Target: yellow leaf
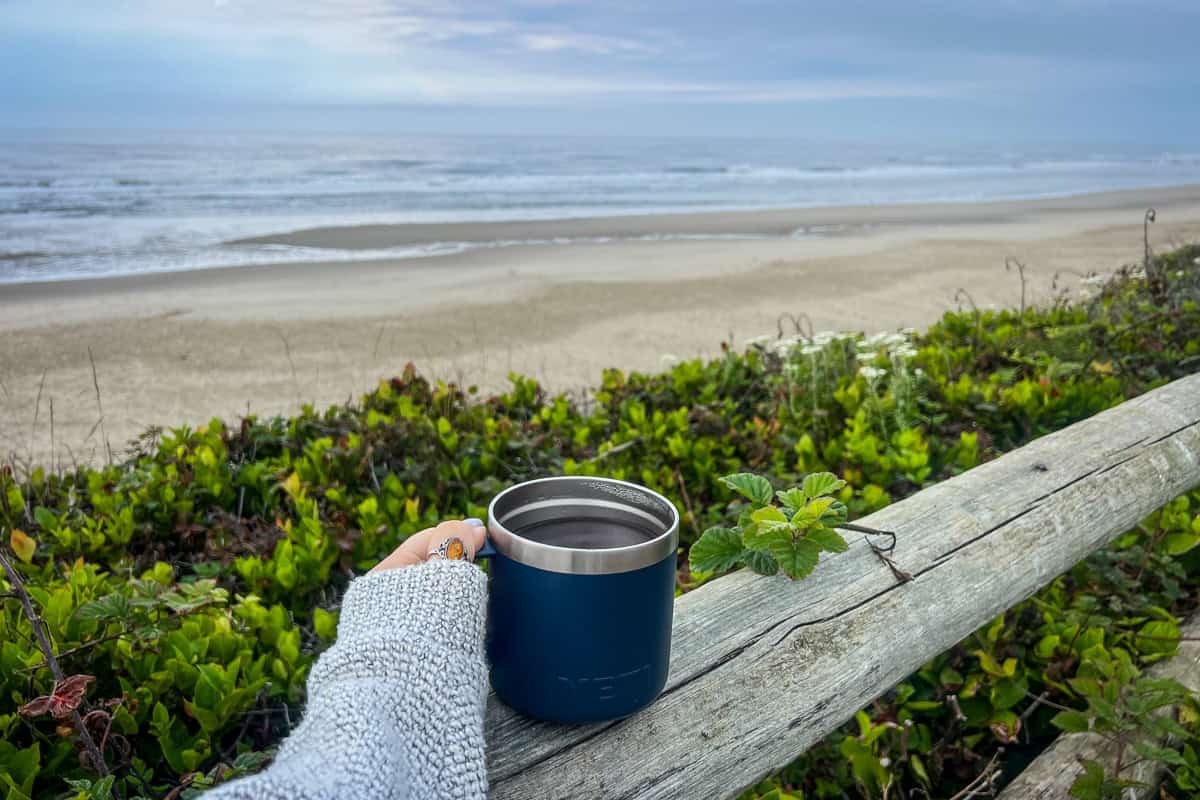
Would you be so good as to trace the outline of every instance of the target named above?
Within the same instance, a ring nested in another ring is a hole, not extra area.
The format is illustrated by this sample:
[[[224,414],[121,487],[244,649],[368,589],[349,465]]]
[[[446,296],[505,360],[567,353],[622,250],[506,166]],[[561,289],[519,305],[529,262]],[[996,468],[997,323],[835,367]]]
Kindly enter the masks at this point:
[[[36,550],[37,544],[35,540],[30,537],[20,529],[13,529],[10,538],[10,544],[12,549],[21,560],[26,563],[30,563]]]
[[[298,498],[302,496],[302,490],[300,481],[300,477],[297,472],[292,472],[283,483],[283,488],[288,494],[294,498]]]
[[[1094,361],[1091,365],[1092,368],[1096,373],[1104,375],[1109,375],[1113,373],[1113,365],[1111,361],[1107,362],[1102,362]]]

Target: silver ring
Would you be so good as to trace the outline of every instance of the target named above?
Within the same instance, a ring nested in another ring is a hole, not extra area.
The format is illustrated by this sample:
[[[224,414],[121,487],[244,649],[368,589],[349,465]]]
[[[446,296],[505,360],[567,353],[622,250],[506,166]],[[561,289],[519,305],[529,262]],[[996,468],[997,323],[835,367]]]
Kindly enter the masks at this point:
[[[468,560],[468,550],[464,541],[457,537],[447,537],[440,542],[437,546],[427,554],[427,559],[460,560]]]

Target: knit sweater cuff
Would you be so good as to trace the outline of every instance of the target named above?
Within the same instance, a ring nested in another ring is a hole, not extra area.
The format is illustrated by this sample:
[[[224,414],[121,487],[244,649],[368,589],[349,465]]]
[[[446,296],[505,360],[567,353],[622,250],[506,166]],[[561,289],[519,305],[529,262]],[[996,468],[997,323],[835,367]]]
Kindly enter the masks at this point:
[[[343,599],[337,641],[339,645],[366,639],[390,638],[395,635],[432,634],[445,647],[473,656],[482,654],[486,608],[486,575],[472,563],[454,560],[434,560],[419,565],[366,574],[353,581]]]
[[[470,562],[437,560],[422,564],[368,574],[353,580],[343,600],[336,642],[314,664],[308,683],[310,698],[330,683],[348,680],[400,679],[415,655],[453,665],[456,671],[484,669],[484,638],[488,579],[480,569]]]

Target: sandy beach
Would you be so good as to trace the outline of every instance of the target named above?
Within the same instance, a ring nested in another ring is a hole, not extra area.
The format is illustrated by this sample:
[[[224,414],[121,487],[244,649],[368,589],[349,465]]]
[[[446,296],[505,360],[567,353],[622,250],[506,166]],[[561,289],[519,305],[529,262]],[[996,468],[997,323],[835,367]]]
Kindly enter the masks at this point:
[[[684,358],[714,353],[722,342],[775,332],[781,313],[806,314],[817,329],[885,330],[927,324],[958,305],[955,291],[965,287],[980,306],[1018,303],[1021,283],[1003,264],[1009,255],[1028,265],[1030,300],[1049,301],[1053,275],[1107,271],[1142,257],[1142,213],[1151,204],[1159,210],[1151,240],[1158,249],[1200,238],[1200,186],[1105,193],[1070,198],[972,204],[848,207],[518,222],[322,228],[257,238],[253,241],[345,250],[442,241],[539,240],[547,243],[484,248],[439,257],[268,265],[63,282],[0,285],[0,461],[62,465],[105,458],[104,438],[118,455],[127,441],[151,425],[198,424],[213,416],[286,413],[309,401],[319,406],[352,398],[414,361],[425,374],[494,390],[511,370],[535,377],[554,389],[577,389],[595,383],[603,368],[656,369],[666,355]]]

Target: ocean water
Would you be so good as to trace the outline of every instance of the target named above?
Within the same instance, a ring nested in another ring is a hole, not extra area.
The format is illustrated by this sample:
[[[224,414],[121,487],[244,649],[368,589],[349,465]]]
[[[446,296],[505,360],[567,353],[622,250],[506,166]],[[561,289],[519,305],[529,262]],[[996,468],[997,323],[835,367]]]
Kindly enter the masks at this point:
[[[367,136],[156,132],[0,132],[0,284],[264,263],[433,255],[517,243],[436,241],[392,250],[347,251],[229,243],[235,238],[328,225],[446,221],[532,219],[707,210],[946,201],[951,202],[1061,195],[1125,188],[1200,183],[1200,153],[1146,147],[1054,146],[1003,148],[688,138]]]

